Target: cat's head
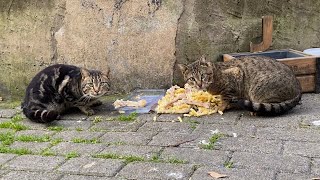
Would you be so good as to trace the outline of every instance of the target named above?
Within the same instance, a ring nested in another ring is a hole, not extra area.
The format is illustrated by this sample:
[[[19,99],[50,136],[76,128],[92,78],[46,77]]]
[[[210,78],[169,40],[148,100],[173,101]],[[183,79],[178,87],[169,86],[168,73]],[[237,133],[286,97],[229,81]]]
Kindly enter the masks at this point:
[[[182,73],[184,77],[185,82],[193,88],[204,90],[205,90],[209,87],[213,80],[213,65],[211,62],[207,62],[204,56],[203,55],[200,59],[188,65],[181,64],[177,64]]]
[[[102,73],[101,71],[93,70],[88,70],[84,68],[81,68],[81,77],[82,75],[81,84],[81,88],[84,95],[87,95],[94,98],[97,98],[109,92],[110,90],[110,84],[109,73],[109,69],[105,72],[107,73]]]

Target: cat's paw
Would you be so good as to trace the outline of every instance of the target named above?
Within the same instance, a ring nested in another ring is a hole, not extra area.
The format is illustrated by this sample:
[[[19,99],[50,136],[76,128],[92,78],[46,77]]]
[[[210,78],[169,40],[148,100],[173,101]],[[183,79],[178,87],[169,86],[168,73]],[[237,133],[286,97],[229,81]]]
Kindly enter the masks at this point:
[[[94,110],[90,108],[86,107],[79,107],[79,108],[82,112],[88,116],[91,116],[95,114]]]
[[[103,104],[100,100],[98,100],[94,102],[90,105],[93,107],[99,106]]]

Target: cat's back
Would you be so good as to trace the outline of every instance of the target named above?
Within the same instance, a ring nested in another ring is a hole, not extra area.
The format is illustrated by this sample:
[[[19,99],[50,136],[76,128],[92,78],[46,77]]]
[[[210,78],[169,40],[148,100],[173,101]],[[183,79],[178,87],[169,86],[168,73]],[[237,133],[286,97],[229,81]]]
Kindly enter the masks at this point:
[[[247,73],[254,72],[259,72],[278,73],[286,73],[292,75],[294,75],[292,70],[286,65],[280,62],[275,59],[269,57],[263,56],[244,56],[236,59],[238,62],[238,66],[242,68],[243,70],[249,72]]]
[[[71,76],[75,76],[79,74],[81,69],[76,66],[63,64],[56,64],[47,67],[37,73],[31,81],[27,89],[31,88],[39,84],[43,83],[43,81],[61,81],[67,75]]]

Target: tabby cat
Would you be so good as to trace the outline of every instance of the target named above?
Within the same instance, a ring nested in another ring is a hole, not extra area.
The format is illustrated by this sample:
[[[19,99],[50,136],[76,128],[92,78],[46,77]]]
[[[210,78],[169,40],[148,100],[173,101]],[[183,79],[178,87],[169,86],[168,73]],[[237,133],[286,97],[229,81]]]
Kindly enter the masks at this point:
[[[31,81],[26,90],[26,94],[22,105],[23,113],[32,121],[44,123],[59,119],[61,114],[66,110],[72,107],[77,107],[84,113],[87,115],[93,115],[94,111],[89,107],[103,104],[97,99],[108,92],[110,87],[109,75],[109,71],[105,74],[96,70],[89,70],[70,65],[59,64],[55,64],[44,69],[37,74]]]
[[[301,99],[301,87],[299,82],[290,68],[286,65],[272,58],[261,56],[245,56],[243,57],[235,58],[227,62],[219,62],[215,63],[207,62],[204,57],[188,65],[178,64],[179,69],[182,71],[185,81],[190,85],[197,88],[204,89],[213,94],[221,94],[224,100],[224,104],[219,109],[223,111],[231,105],[237,105],[257,115],[279,115],[288,111],[297,105]]]

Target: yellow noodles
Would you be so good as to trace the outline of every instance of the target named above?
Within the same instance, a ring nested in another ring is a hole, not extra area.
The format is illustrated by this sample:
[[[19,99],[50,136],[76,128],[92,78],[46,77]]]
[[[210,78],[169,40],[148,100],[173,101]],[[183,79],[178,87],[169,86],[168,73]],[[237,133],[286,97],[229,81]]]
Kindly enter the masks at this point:
[[[191,88],[186,83],[185,88],[181,88],[178,86],[174,86],[167,90],[166,94],[163,98],[158,101],[158,105],[156,109],[156,113],[182,113],[186,116],[199,116],[212,114],[218,112],[218,107],[222,104],[221,95],[213,95],[205,91],[197,90]],[[223,112],[219,112],[220,114]]]

